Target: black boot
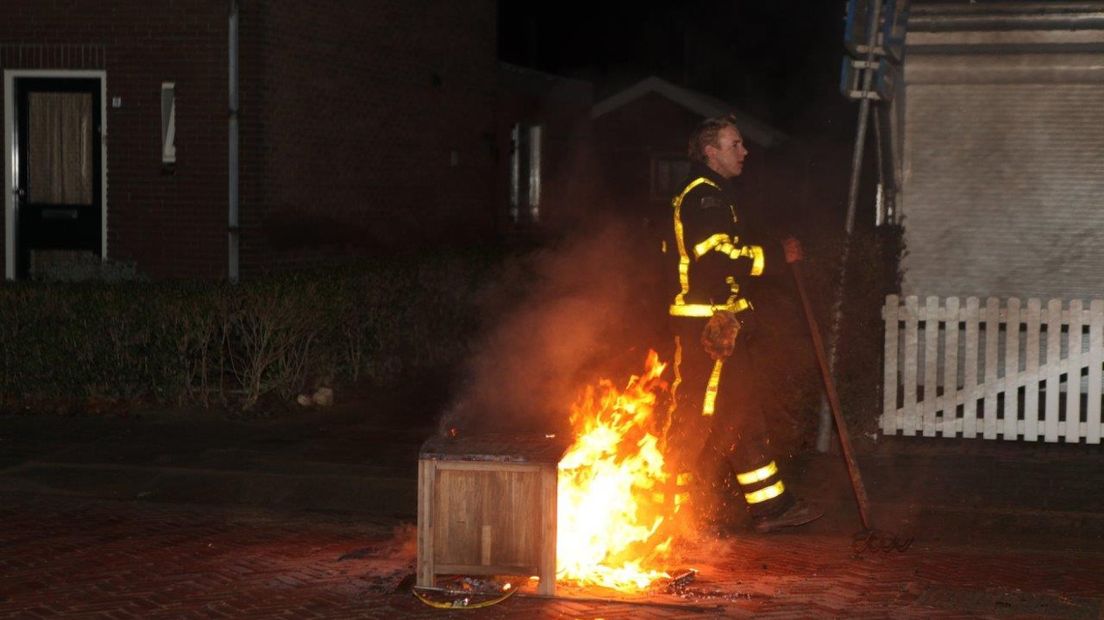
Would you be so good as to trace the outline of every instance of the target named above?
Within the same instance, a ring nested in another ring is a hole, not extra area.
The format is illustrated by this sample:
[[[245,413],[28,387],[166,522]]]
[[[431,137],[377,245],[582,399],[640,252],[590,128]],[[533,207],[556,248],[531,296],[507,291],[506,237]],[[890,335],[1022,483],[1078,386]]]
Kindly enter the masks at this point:
[[[761,533],[770,533],[784,528],[800,526],[815,521],[824,515],[823,510],[816,506],[808,503],[798,498],[785,510],[775,515],[754,517],[753,522],[754,529]]]

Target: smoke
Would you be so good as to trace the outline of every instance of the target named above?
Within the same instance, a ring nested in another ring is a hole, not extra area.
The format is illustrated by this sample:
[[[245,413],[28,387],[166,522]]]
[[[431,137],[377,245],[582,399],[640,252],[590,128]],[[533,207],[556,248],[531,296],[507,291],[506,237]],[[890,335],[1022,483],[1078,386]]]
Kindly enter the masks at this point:
[[[623,221],[607,219],[594,220],[554,246],[509,263],[486,293],[481,306],[490,328],[476,345],[455,400],[440,420],[440,431],[564,432],[568,427],[568,412],[582,388],[603,375],[619,382],[628,379],[628,372],[641,372],[647,350],[659,341],[654,328],[656,301],[656,257],[646,255],[652,246],[641,232]]]

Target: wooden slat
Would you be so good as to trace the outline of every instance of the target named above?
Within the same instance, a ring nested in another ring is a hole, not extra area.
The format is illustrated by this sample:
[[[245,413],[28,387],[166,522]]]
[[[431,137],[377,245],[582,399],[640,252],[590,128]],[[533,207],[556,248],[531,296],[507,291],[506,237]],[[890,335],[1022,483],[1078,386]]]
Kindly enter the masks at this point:
[[[480,565],[489,566],[492,560],[492,549],[494,533],[492,526],[488,525],[481,526],[480,545]]]
[[[558,492],[558,471],[556,467],[545,468],[541,473],[541,536],[539,556],[539,569],[540,582],[538,586],[538,593],[550,596],[555,595],[558,514],[557,510]]]
[[[1047,328],[1046,383],[1044,437],[1046,442],[1057,442],[1059,433],[1059,389],[1060,371],[1058,363],[1060,357],[1061,325],[1061,300],[1053,299],[1048,302],[1046,321]]]
[[[965,320],[965,329],[964,392],[968,395],[964,404],[964,414],[962,428],[963,437],[972,438],[976,436],[977,419],[976,414],[976,398],[973,394],[978,384],[978,343],[979,303],[977,297],[967,297]]]
[[[930,437],[935,436],[936,401],[938,379],[937,375],[939,323],[938,309],[939,305],[939,298],[935,296],[929,296],[926,300],[926,314],[928,318],[925,321],[925,360],[923,377],[924,381],[924,396],[921,408],[922,414],[922,431],[924,436]]]
[[[436,484],[435,477],[435,461],[429,460],[419,460],[418,479],[418,506],[416,583],[420,586],[431,587],[435,585],[434,544],[434,530],[433,497]]]
[[[995,439],[997,435],[998,367],[998,357],[1000,334],[1000,301],[995,297],[988,297],[984,314],[985,327],[985,371],[984,380],[985,386],[983,430],[983,438],[988,439]]]
[[[882,432],[888,435],[895,435],[897,431],[896,417],[897,411],[898,361],[898,333],[899,299],[897,295],[888,295],[885,302],[884,313],[885,340],[884,349],[883,402],[883,410],[881,418]]]
[[[956,297],[946,299],[946,323],[944,353],[944,394],[941,405],[942,415],[941,431],[943,436],[952,438],[955,434],[955,425],[958,393],[959,395],[958,378],[959,356],[958,352],[960,313],[960,300]]]
[[[916,433],[917,416],[918,314],[918,298],[914,296],[907,296],[905,307],[905,346],[903,386],[904,400],[901,412],[902,419],[897,420],[905,435],[912,435]]]
[[[1082,333],[1083,319],[1082,315],[1083,305],[1082,300],[1076,299],[1070,302],[1069,316],[1068,347],[1068,356],[1071,362],[1068,372],[1066,398],[1066,415],[1065,442],[1070,443],[1075,443],[1079,441],[1081,434],[1080,416],[1081,376],[1081,370],[1084,364],[1082,356]]]
[[[535,463],[507,463],[496,461],[484,461],[474,460],[470,461],[452,460],[435,460],[441,470],[458,471],[488,471],[522,473],[532,473],[541,470],[547,464]]]
[[[1039,365],[1041,322],[1041,301],[1033,298],[1028,300],[1027,307],[1025,345],[1025,365],[1024,376],[1031,379],[1025,387],[1025,416],[1023,433],[1025,440],[1034,441],[1038,438],[1039,408]]]
[[[1102,364],[1104,357],[1104,301],[1097,299],[1090,302],[1090,316],[1089,323],[1090,329],[1088,367],[1089,365],[1085,438],[1087,443],[1094,444],[1100,443],[1101,437],[1101,400]]]
[[[1020,302],[1017,297],[1007,299],[1005,343],[1005,366],[1003,382],[1004,396],[1004,416],[1002,434],[1004,440],[1015,440],[1018,436],[1018,387],[1015,382],[1019,376]]]
[[[971,398],[978,400],[984,398],[987,388],[984,382],[979,382],[972,391],[960,389],[954,397],[956,405],[963,405]],[[1021,372],[1017,377],[1012,378],[1012,384],[1010,387],[1018,389],[1020,387],[1029,385],[1034,381],[1038,380],[1037,376],[1028,377],[1026,373]],[[1070,364],[1070,360],[1060,360],[1058,364],[1059,375],[1069,370]],[[1039,372],[1047,372],[1049,368],[1042,368]],[[1002,380],[998,379],[999,384]],[[1064,430],[1064,421],[1062,428]]]

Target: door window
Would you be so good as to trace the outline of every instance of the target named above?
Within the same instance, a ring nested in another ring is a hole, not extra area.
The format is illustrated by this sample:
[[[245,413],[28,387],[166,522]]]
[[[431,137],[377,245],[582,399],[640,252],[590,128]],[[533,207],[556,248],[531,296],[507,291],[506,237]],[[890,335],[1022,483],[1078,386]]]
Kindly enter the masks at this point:
[[[93,103],[91,93],[67,92],[30,92],[28,98],[28,190],[31,202],[88,206],[93,203],[94,174],[93,139]]]

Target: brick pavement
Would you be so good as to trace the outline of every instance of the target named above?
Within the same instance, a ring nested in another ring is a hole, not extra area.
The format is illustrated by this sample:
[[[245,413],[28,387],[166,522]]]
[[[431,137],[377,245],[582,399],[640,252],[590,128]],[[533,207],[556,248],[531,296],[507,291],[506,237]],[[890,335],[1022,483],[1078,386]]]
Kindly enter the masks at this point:
[[[774,536],[747,535],[691,547],[684,560],[702,571],[685,600],[664,593],[643,599],[663,606],[624,602],[516,597],[484,610],[448,612],[424,607],[399,584],[413,570],[413,524],[348,514],[290,513],[70,497],[2,493],[0,497],[0,617],[155,618],[593,618],[826,617],[995,617],[1104,618],[1104,553],[1097,551],[1024,551],[1013,545],[973,545],[919,540],[906,553],[854,553],[847,535],[818,530]],[[611,593],[583,592],[565,586],[564,595],[610,598]]]

